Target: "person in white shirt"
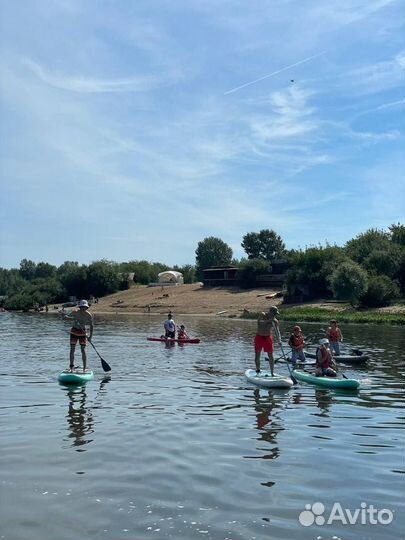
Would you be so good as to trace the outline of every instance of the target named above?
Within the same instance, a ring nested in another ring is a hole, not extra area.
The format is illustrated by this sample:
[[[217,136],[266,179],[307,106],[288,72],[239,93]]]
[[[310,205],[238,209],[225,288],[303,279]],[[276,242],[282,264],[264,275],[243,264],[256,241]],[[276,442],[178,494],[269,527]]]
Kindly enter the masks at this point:
[[[176,335],[176,325],[171,313],[170,314],[169,312],[167,320],[164,322],[165,336],[163,337],[175,339]]]

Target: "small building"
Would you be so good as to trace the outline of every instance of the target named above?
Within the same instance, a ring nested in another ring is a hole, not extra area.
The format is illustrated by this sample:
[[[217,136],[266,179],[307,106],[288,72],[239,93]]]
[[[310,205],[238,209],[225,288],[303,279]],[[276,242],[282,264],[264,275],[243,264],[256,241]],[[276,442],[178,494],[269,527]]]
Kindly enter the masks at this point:
[[[234,286],[238,285],[237,274],[238,268],[233,266],[219,266],[217,267],[213,267],[203,270],[203,282],[204,286]]]

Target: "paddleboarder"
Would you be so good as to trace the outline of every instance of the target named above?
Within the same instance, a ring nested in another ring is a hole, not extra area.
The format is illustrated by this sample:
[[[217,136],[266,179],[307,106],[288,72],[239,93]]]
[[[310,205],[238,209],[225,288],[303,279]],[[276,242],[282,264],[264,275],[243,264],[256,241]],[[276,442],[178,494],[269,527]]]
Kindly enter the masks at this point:
[[[335,355],[340,356],[340,342],[343,342],[343,336],[341,331],[335,319],[332,319],[326,333],[326,337],[329,341],[331,347]]]
[[[164,325],[165,333],[164,337],[169,338],[175,339],[176,335],[176,326],[175,322],[172,317],[172,313],[170,311],[168,314],[168,318],[165,320]]]
[[[78,309],[64,315],[66,319],[72,320],[72,325],[70,333],[70,347],[69,368],[72,372],[74,369],[74,358],[76,345],[78,340],[81,350],[82,359],[83,365],[83,371],[86,371],[87,362],[86,347],[87,338],[90,342],[93,334],[93,319],[92,314],[88,311],[90,306],[86,300],[81,300],[78,305]],[[87,325],[89,328],[89,336],[87,336],[86,329]]]
[[[281,346],[281,338],[278,319],[277,321],[276,316],[280,314],[277,306],[270,306],[267,312],[262,312],[259,316],[257,322],[257,329],[254,341],[256,373],[260,373],[260,359],[262,350],[267,353],[270,366],[270,370],[272,377],[274,374],[274,358],[273,354],[274,350],[274,346],[273,333],[278,343]]]
[[[320,348],[319,346],[316,351],[316,356],[315,375],[318,377],[326,376],[327,377],[337,377],[336,365],[333,359],[332,353],[329,347],[329,343],[328,339],[324,338],[319,341]]]
[[[291,348],[292,352],[292,358],[291,360],[292,362],[294,368],[298,359],[303,363],[305,363],[306,359],[304,351],[305,339],[300,326],[297,325],[293,327],[293,332],[290,336],[288,343]]]

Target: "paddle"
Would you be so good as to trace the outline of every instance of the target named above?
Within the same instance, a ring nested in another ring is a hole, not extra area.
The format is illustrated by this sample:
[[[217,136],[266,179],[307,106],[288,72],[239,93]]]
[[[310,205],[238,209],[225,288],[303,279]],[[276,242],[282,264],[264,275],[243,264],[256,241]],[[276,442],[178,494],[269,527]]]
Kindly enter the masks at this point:
[[[294,385],[296,385],[298,381],[297,380],[293,375],[287,358],[286,357],[282,344],[283,343],[280,343],[280,347],[284,358],[284,360],[287,365],[290,376],[291,379]]]
[[[88,339],[88,340],[99,357],[101,362],[102,368],[105,372],[111,371],[111,367],[110,366],[101,356],[90,339]]]
[[[94,345],[89,337],[87,337],[88,340],[99,357],[101,362],[102,368],[105,372],[111,371],[111,367],[110,366],[101,356],[98,352]],[[81,324],[81,322],[76,319],[76,322],[84,333],[86,333],[86,327]],[[72,312],[71,310],[68,314],[63,314],[64,318],[69,318],[67,319],[73,318],[70,316]]]

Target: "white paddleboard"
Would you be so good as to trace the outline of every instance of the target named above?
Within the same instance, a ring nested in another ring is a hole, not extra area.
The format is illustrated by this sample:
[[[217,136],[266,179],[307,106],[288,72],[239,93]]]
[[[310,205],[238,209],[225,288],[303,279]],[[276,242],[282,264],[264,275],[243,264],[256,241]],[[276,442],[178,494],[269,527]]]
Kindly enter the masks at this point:
[[[255,369],[248,369],[245,371],[245,375],[248,381],[260,386],[271,388],[289,388],[293,386],[293,382],[290,377],[275,374],[272,376],[270,371],[265,370],[261,370],[259,374],[257,374]]]

